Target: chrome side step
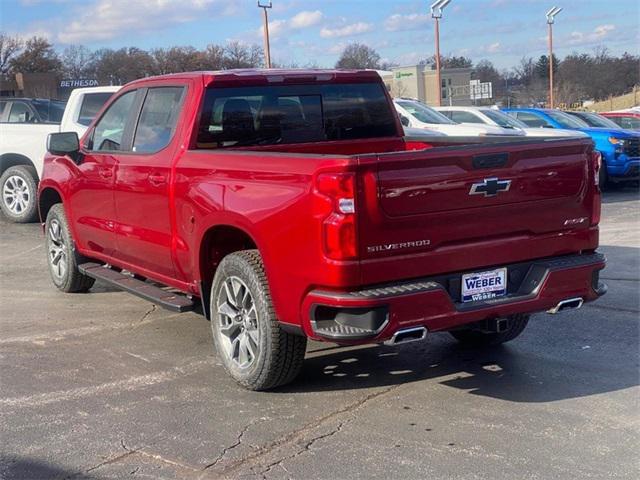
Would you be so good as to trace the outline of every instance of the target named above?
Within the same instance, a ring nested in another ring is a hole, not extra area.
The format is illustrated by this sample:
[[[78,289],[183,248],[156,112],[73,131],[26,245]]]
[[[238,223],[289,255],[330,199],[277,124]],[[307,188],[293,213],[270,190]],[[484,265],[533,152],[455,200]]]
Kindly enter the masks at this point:
[[[395,345],[419,341],[426,339],[428,332],[425,327],[413,327],[411,328],[403,329],[396,331],[392,337],[388,340],[383,343],[386,345]]]
[[[575,297],[577,298],[572,298],[564,300],[560,302],[554,307],[547,311],[547,313],[552,314],[556,314],[566,310],[578,309],[582,306],[584,302],[581,297]]]

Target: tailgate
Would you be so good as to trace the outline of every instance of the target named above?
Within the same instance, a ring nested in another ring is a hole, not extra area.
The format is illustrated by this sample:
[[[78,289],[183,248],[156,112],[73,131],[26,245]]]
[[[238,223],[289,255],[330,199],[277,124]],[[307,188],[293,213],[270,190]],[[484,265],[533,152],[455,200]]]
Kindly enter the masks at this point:
[[[358,236],[363,268],[363,283],[368,283],[469,269],[521,259],[535,258],[532,252],[492,252],[491,260],[480,257],[492,243],[498,245],[562,234],[568,230],[588,229],[593,191],[590,186],[589,172],[592,144],[588,139],[561,139],[550,141],[518,142],[506,144],[440,147],[420,151],[389,153],[359,159],[363,173],[358,203]],[[559,254],[555,246],[554,251],[536,252],[536,257]],[[386,271],[388,278],[382,278],[380,271]],[[389,267],[380,269],[381,262]]]

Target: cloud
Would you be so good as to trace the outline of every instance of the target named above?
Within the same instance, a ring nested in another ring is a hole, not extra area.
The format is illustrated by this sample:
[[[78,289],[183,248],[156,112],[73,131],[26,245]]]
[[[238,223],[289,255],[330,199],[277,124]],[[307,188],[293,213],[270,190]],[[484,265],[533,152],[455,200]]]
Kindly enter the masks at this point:
[[[393,14],[385,20],[384,24],[387,31],[394,31],[403,30],[403,31],[419,29],[425,27],[430,24],[431,18],[428,14],[422,14],[413,13],[409,14]]]
[[[577,46],[587,45],[600,42],[606,38],[612,32],[617,28],[612,24],[603,24],[595,27],[593,31],[584,33],[586,32],[575,31],[571,33],[568,42],[570,45]]]
[[[345,25],[345,26],[334,28],[329,28],[325,27],[321,29],[320,36],[324,38],[333,38],[344,37],[361,34],[372,31],[373,29],[373,25],[369,23],[361,22],[357,22],[357,23]]]
[[[234,13],[237,5],[228,0],[98,0],[91,5],[84,5],[79,14],[61,28],[56,38],[63,43],[74,43],[107,40],[133,32],[144,33],[161,29],[170,25],[191,22],[205,15],[210,16],[219,16]]]
[[[501,46],[500,42],[495,42],[491,44],[486,46],[485,48],[487,53],[497,53],[501,50]]]
[[[313,11],[304,11],[300,12],[292,17],[290,21],[291,28],[298,29],[305,28],[316,25],[322,21],[323,17],[323,13],[319,10]]]

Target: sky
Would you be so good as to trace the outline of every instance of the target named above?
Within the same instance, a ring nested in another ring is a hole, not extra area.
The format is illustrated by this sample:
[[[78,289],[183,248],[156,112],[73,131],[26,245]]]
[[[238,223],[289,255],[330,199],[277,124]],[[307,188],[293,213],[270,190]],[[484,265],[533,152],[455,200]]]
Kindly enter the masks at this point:
[[[221,44],[231,40],[262,45],[262,12],[253,0],[0,0],[0,29],[5,33],[27,37],[33,35],[45,36],[60,50],[70,44],[81,44],[93,49],[132,46],[147,49],[180,45],[202,48],[211,43]],[[554,53],[561,57],[573,52],[591,52],[602,45],[615,55],[626,51],[637,55],[640,50],[640,0],[452,0],[445,10],[441,25],[441,54],[465,55],[476,61],[487,59],[503,70],[516,65],[523,56],[537,57],[547,52],[545,12],[555,5],[563,7],[554,24]],[[269,13],[273,60],[280,63],[315,64],[321,67],[333,66],[346,45],[356,42],[365,44],[377,50],[383,60],[402,65],[411,65],[434,54],[434,25],[429,13],[430,1],[406,0],[272,0],[273,6]]]

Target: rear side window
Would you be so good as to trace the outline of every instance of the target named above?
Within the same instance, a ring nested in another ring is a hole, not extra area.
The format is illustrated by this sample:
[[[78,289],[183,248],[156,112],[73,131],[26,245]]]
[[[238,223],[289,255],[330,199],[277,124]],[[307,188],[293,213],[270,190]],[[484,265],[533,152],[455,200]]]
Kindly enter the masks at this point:
[[[133,150],[138,153],[146,153],[157,152],[168,145],[172,137],[180,110],[180,105],[183,92],[183,87],[160,87],[148,89],[141,112],[134,139]]]
[[[232,88],[209,88],[206,92],[198,136],[198,148],[216,148],[297,143],[393,136],[397,135],[395,118],[382,86],[377,83],[267,86]]]
[[[60,123],[63,115],[66,104],[65,102],[50,100],[34,100],[32,103],[40,116],[43,122],[50,123]]]
[[[102,92],[98,93],[91,93],[85,94],[81,105],[77,122],[82,125],[89,126],[91,122],[105,103],[106,103],[113,94],[108,92]]]
[[[126,126],[137,91],[133,90],[124,94],[114,101],[96,125],[93,136],[92,149],[95,151],[118,151],[126,148],[122,143]]]

